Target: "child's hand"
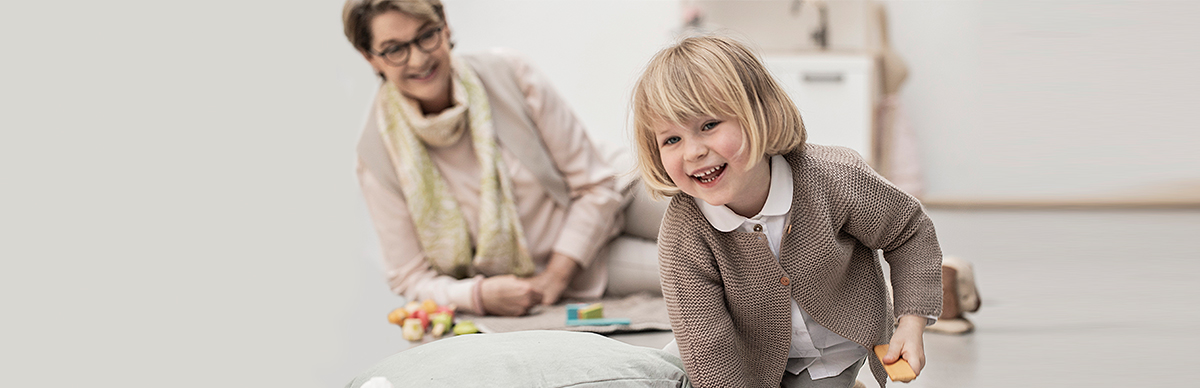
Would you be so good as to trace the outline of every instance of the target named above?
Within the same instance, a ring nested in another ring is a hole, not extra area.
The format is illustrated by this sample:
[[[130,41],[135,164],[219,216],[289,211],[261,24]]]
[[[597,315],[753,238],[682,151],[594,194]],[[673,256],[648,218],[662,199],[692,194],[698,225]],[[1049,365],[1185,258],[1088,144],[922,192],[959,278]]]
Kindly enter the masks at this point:
[[[925,362],[925,357],[923,347],[923,332],[926,325],[927,318],[913,315],[905,315],[900,318],[899,324],[889,344],[887,354],[880,360],[885,364],[896,363],[901,357],[908,363],[918,377]]]

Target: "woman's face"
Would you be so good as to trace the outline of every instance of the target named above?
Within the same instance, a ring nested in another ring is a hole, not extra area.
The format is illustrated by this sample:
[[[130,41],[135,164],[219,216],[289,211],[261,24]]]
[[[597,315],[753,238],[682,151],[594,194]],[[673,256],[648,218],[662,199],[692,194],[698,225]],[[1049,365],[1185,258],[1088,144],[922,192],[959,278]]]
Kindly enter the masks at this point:
[[[405,63],[393,64],[380,55],[363,53],[367,60],[376,71],[383,74],[387,82],[392,82],[402,94],[418,101],[424,113],[436,113],[451,105],[450,31],[447,27],[436,33],[440,41],[436,48],[427,53],[417,47],[416,40],[420,37],[426,37],[436,29],[443,26],[434,22],[426,22],[404,13],[392,10],[376,16],[371,22],[372,39],[371,48],[375,53],[385,53],[405,45],[408,53]]]

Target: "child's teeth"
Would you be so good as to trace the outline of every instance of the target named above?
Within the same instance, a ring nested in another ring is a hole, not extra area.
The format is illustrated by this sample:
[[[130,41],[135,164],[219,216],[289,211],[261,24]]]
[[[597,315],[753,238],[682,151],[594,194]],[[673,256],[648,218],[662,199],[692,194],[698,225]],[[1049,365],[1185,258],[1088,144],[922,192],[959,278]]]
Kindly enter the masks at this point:
[[[701,179],[705,176],[709,175],[718,170],[722,166],[717,166],[699,174],[693,176]]]

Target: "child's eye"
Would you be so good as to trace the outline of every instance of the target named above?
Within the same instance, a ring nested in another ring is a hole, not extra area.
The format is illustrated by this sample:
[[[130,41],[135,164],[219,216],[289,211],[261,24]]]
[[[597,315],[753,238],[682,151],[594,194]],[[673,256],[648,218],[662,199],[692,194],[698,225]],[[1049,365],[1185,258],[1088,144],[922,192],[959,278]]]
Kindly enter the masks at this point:
[[[710,130],[714,128],[722,122],[719,121],[711,121],[704,123],[701,128],[704,131]]]
[[[676,136],[671,136],[673,137],[669,137],[663,141],[663,145],[669,145],[677,143],[680,139],[680,138]]]

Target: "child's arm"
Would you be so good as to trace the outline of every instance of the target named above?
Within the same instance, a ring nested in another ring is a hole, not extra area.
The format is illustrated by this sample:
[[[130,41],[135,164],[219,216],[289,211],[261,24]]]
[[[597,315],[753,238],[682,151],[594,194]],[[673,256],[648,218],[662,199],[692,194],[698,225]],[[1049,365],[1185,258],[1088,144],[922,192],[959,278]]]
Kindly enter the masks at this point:
[[[941,311],[941,252],[933,225],[916,198],[900,190],[877,174],[859,159],[856,167],[847,172],[848,178],[842,188],[850,206],[845,209],[843,229],[869,248],[884,250],[884,259],[889,262],[893,289],[895,315],[899,317],[899,324],[889,343],[887,354],[880,360],[886,364],[894,363],[902,358],[909,364],[915,375],[919,375],[925,363],[922,336],[929,317],[938,317]]]
[[[885,260],[889,262],[893,291],[895,316],[915,315],[921,317],[938,317],[941,312],[941,252],[932,221],[927,216],[918,200],[889,183],[856,157],[856,163],[841,171],[843,180],[838,187],[845,206],[834,210],[841,213],[844,221],[842,229],[870,248],[883,250]]]

